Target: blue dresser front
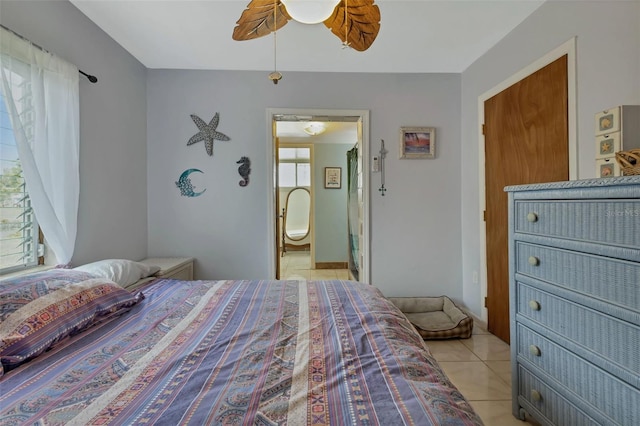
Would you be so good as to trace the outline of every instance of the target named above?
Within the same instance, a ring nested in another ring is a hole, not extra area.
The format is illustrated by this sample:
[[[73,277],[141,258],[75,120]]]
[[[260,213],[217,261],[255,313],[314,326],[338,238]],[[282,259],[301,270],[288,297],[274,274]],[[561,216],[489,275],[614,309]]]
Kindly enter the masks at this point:
[[[509,195],[509,242],[511,345],[513,415],[524,420],[525,412],[543,425],[573,426],[586,425],[613,425],[640,426],[640,176],[515,186],[505,188]]]

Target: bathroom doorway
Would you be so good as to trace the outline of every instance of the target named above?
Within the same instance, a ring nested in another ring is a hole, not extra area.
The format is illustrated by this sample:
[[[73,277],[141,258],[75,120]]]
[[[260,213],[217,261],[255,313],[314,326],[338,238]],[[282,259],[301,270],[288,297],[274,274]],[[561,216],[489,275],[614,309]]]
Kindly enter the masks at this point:
[[[323,239],[334,230],[344,232],[344,238],[338,237],[346,252],[351,252],[350,241],[356,253],[355,263],[357,267],[353,279],[363,282],[369,282],[369,212],[368,111],[357,110],[267,109],[267,119],[269,131],[268,164],[273,172],[270,176],[269,219],[273,229],[269,245],[273,271],[270,275],[280,279],[280,271],[282,236],[282,211],[281,192],[278,184],[279,172],[279,148],[309,143],[321,144],[328,143],[343,143],[356,151],[358,156],[358,168],[352,176],[348,176],[346,148],[341,158],[345,166],[329,167],[337,165],[337,160],[323,159],[322,150],[341,149],[337,145],[331,148],[323,144],[319,152],[316,145],[314,157],[318,158],[311,174],[311,205],[316,206],[318,202],[320,217],[312,212],[310,221],[311,257],[312,269],[317,265],[323,267],[332,262],[324,262],[322,255]],[[331,197],[339,196],[337,189],[347,190],[349,181],[353,187],[353,193],[356,198],[356,213],[351,220],[358,222],[349,227],[356,235],[350,235],[346,223],[348,216],[346,198],[344,209],[338,208],[339,214],[344,214],[344,227],[339,223],[332,228],[327,222],[332,215],[322,214],[322,206],[332,205]],[[332,173],[339,169],[340,176],[339,185],[325,183],[325,173]],[[344,261],[350,264],[348,257]],[[320,241],[315,240],[320,234]]]

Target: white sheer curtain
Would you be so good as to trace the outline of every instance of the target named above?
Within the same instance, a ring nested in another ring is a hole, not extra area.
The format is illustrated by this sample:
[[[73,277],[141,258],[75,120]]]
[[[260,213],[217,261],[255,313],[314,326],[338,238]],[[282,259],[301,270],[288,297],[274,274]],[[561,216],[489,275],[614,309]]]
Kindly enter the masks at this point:
[[[79,195],[79,75],[77,67],[35,46],[3,28],[0,28],[2,85],[13,128],[27,188],[36,218],[50,247],[55,254],[59,264],[68,264],[73,256],[77,230],[77,218]]]

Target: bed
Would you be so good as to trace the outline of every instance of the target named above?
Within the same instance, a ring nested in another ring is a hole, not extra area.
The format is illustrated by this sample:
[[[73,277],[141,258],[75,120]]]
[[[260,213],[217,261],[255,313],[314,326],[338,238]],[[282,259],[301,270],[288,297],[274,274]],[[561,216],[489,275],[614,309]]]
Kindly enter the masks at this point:
[[[405,316],[373,286],[351,281],[244,280],[232,281],[183,281],[159,279],[133,293],[112,282],[83,271],[52,270],[0,282],[0,322],[2,373],[0,380],[0,425],[35,424],[97,424],[106,425],[141,424],[368,425],[482,425],[480,418],[443,372]],[[55,308],[29,307],[62,290],[73,292],[77,304],[84,305],[89,299],[101,301],[93,314],[62,326],[63,333],[41,343],[32,335],[42,328],[49,334],[44,323],[68,310],[64,297],[57,297]],[[26,327],[11,317],[27,309]],[[29,342],[11,341],[17,329]],[[91,297],[77,290],[90,287]]]

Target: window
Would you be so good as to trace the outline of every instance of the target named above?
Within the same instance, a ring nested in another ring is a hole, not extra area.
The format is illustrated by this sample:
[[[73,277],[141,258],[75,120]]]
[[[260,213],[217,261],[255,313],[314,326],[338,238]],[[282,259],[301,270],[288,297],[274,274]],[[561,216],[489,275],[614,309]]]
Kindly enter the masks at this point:
[[[3,91],[0,84],[0,273],[6,273],[23,268],[31,267],[38,264],[39,232],[23,176],[22,166],[19,157],[16,142]],[[12,90],[18,90],[22,94],[20,101],[21,118],[28,138],[33,136],[33,110],[29,87],[17,75],[11,79],[16,87]]]
[[[38,263],[38,252],[44,252],[36,242],[46,234],[48,253],[54,257],[57,264],[69,264],[73,255],[77,233],[77,220],[79,191],[79,69],[72,64],[46,51],[7,29],[0,27],[0,56],[2,95],[0,100],[3,115],[0,145],[0,171],[7,185],[4,189],[4,202],[0,219],[4,219],[6,232],[1,235],[0,274],[13,269],[24,269]],[[37,213],[38,225],[34,222]]]
[[[310,155],[310,148],[297,148],[279,148],[279,162],[278,166],[279,174],[279,180],[278,185],[282,187],[311,186]]]

